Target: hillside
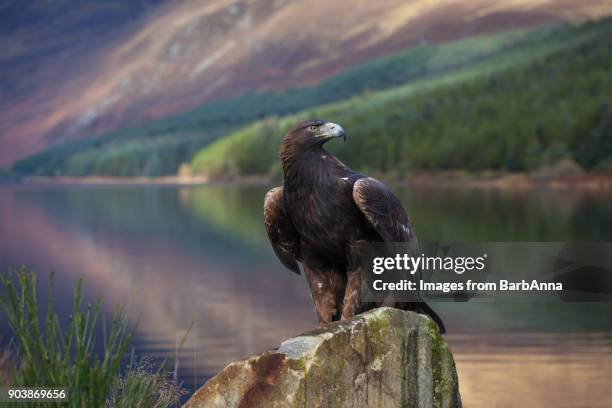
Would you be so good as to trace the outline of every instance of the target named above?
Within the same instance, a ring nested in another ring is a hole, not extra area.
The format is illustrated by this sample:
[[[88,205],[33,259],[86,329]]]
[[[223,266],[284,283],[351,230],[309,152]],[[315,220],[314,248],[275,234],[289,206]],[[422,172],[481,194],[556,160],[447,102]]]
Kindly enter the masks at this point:
[[[203,146],[241,126],[265,117],[288,114],[342,100],[365,93],[395,87],[407,83],[417,84],[421,81],[444,77],[451,73],[463,70],[476,71],[488,65],[500,66],[536,55],[542,55],[566,46],[565,28],[551,27],[515,31],[488,36],[478,36],[441,45],[424,45],[346,70],[312,87],[292,89],[284,92],[259,92],[208,104],[199,109],[140,127],[120,131],[98,138],[86,139],[60,145],[16,163],[15,170],[24,174],[85,176],[90,174],[125,176],[174,174],[181,163],[186,162]],[[584,41],[589,32],[574,35],[570,41]]]
[[[434,44],[479,34],[540,25],[562,20],[577,21],[612,13],[612,5],[607,0],[515,0],[511,2],[492,2],[488,0],[388,0],[356,3],[351,0],[328,1],[320,0],[211,0],[206,2],[149,0],[126,2],[118,0],[88,1],[67,0],[55,1],[33,0],[28,2],[0,1],[1,20],[0,43],[4,52],[0,60],[2,70],[0,102],[0,165],[10,165],[16,160],[58,144],[99,135],[106,139],[106,132],[147,124],[154,120],[198,107],[205,103],[251,92],[269,92],[313,85],[349,67],[420,44]],[[189,134],[187,144],[203,145]],[[127,143],[122,149],[130,152],[138,148]],[[174,149],[180,153],[186,149],[183,142],[175,142],[183,146]],[[150,153],[148,145],[142,155]]]
[[[330,143],[329,148],[353,168],[393,173],[401,176],[410,170],[459,169],[477,170],[496,169],[515,171],[530,170],[563,158],[571,158],[589,170],[612,170],[612,49],[609,42],[612,37],[612,18],[576,27],[561,27],[531,43],[529,47],[512,52],[506,51],[501,57],[479,62],[438,77],[425,79],[391,90],[356,97],[349,100],[285,117],[268,119],[242,129],[202,150],[193,160],[193,171],[220,177],[241,175],[279,173],[278,148],[282,136],[291,124],[306,117],[320,117],[342,124],[349,133],[349,142],[344,145]]]
[[[132,32],[131,28],[152,10],[158,8],[164,0],[141,0],[137,1],[107,0],[30,0],[26,1],[0,0],[0,73],[0,165],[9,165],[16,158],[40,149],[60,140],[70,123],[59,117],[70,101],[66,94],[71,93],[72,99],[76,99],[85,83],[81,82],[87,71],[93,67],[109,45]],[[59,133],[53,135],[55,128]],[[91,82],[91,77],[85,80]]]

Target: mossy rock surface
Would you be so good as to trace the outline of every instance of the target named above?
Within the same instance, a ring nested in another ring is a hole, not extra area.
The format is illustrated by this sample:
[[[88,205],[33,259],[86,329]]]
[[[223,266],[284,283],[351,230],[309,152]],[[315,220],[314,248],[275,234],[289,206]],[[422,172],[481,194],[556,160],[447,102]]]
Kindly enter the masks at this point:
[[[276,349],[248,359],[232,363],[198,390],[187,403],[186,408],[273,407],[334,407],[460,407],[461,403],[454,361],[448,346],[439,333],[434,321],[423,315],[386,307],[373,310],[357,316],[350,320],[331,324],[285,341]]]

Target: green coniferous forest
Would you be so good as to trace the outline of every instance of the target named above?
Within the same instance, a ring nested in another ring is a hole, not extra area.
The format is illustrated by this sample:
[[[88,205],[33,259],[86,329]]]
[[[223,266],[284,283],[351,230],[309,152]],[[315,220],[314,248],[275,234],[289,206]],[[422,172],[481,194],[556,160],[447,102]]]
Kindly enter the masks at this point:
[[[520,63],[499,66],[479,67],[476,71],[468,69],[430,80],[356,98],[289,117],[268,119],[242,129],[201,151],[193,161],[195,171],[214,175],[259,174],[276,171],[277,152],[281,137],[289,126],[300,118],[321,117],[341,124],[348,132],[350,141],[346,145],[330,143],[329,148],[355,169],[400,173],[412,170],[465,169],[471,171],[494,169],[513,171],[527,171],[569,157],[588,170],[612,170],[612,30],[609,22],[589,27],[598,33],[587,41]]]
[[[278,144],[287,127],[299,119],[318,117],[341,123],[349,133],[349,144],[329,147],[354,168],[401,174],[413,170],[461,169],[469,170],[498,169],[513,171],[529,170],[562,158],[571,158],[588,170],[612,169],[612,44],[612,18],[576,26],[567,24],[475,37],[444,44],[426,44],[352,68],[323,81],[317,86],[280,92],[256,93],[211,103],[189,112],[128,129],[58,145],[16,163],[12,169],[19,174],[57,176],[67,175],[152,176],[175,174],[182,163],[191,162],[195,172],[221,176],[278,173]]]

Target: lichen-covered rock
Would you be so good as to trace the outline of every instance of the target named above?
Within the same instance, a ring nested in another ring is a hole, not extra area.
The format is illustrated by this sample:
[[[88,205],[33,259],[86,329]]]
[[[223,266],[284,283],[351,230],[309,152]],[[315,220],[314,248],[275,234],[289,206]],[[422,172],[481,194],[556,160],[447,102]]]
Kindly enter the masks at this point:
[[[461,403],[454,361],[446,342],[442,339],[434,322],[423,315],[391,308],[379,308],[357,316],[350,320],[334,323],[283,342],[278,349],[231,364],[197,391],[187,403],[186,408],[263,407],[267,408],[308,407],[460,407]]]

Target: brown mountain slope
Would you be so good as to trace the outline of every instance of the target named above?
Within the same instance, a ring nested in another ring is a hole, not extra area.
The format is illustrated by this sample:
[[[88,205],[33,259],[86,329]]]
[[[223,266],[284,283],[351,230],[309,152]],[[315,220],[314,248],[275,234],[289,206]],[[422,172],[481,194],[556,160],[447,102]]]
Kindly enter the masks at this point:
[[[612,13],[612,4],[606,0],[516,0],[501,2],[485,0],[383,0],[374,2],[362,0],[289,0],[213,0],[205,2],[171,2],[160,5],[155,11],[124,28],[103,45],[92,50],[66,54],[35,71],[34,81],[25,93],[0,98],[0,163],[5,165],[57,142],[127,126],[194,107],[207,101],[255,90],[276,90],[313,83],[353,64],[425,41],[444,41],[470,35],[539,24],[555,20],[591,18]]]

